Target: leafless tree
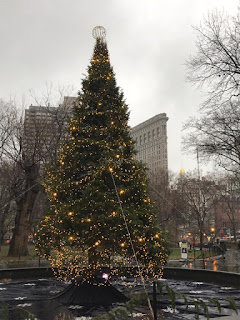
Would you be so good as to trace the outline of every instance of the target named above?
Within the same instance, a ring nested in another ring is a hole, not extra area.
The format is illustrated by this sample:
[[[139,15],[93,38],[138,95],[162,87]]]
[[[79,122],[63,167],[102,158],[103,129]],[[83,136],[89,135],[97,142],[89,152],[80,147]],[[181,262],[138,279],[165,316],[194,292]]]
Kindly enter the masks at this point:
[[[163,169],[157,173],[151,174],[149,175],[150,189],[150,196],[153,203],[156,209],[156,213],[159,223],[164,231],[169,231],[175,244],[179,238],[180,234],[180,230],[179,225],[184,224],[184,218],[185,206],[181,195],[176,187],[176,178],[172,173],[167,171]]]
[[[15,205],[14,207],[12,188],[13,183],[15,174],[15,164],[11,162],[7,161],[2,161],[0,164],[0,245],[3,243],[4,237],[7,233],[8,232],[9,232],[9,236],[13,225],[14,218],[16,214]]]
[[[239,174],[240,160],[240,106],[236,103],[229,103],[221,105],[217,110],[210,110],[198,118],[190,118],[183,128],[187,133],[185,136],[183,141],[185,150],[195,153],[197,148],[200,157],[204,160],[214,160],[218,165],[226,170],[234,173],[237,175]]]
[[[2,99],[0,99],[0,158],[1,160],[4,156],[4,152],[3,151],[6,145],[9,140],[14,134],[14,128],[12,124],[16,118],[17,117],[16,113],[17,111],[14,105],[13,101],[6,102]]]
[[[199,235],[200,245],[201,249],[203,245],[203,237],[205,232],[209,234],[210,223],[212,219],[214,224],[214,201],[216,194],[216,186],[214,181],[205,178],[199,179],[199,177],[193,174],[188,174],[180,178],[178,187],[188,208],[186,215],[189,222],[189,228],[198,229]]]
[[[184,127],[185,132],[187,133],[184,139],[184,149],[192,152],[197,149],[200,157],[207,160],[211,159],[216,160],[218,165],[229,171],[239,172],[240,158],[240,123],[239,119],[240,109],[239,105],[240,65],[240,16],[239,12],[235,17],[230,17],[220,11],[215,11],[207,16],[201,25],[194,28],[197,35],[197,40],[196,44],[197,50],[196,54],[187,61],[188,75],[188,80],[193,83],[203,87],[207,97],[200,111],[200,116],[188,120]]]
[[[69,105],[63,103],[58,108],[47,105],[47,107],[37,106],[37,111],[28,117],[21,112],[14,103],[2,103],[3,114],[7,116],[1,121],[0,136],[4,137],[1,147],[1,153],[2,159],[7,159],[15,163],[16,169],[16,174],[12,189],[16,205],[16,212],[15,225],[13,231],[13,236],[10,243],[9,256],[22,256],[28,254],[27,248],[28,238],[33,217],[33,210],[35,202],[40,191],[40,185],[44,166],[50,163],[56,159],[60,141],[65,134],[66,123],[69,116]]]
[[[239,96],[240,66],[239,44],[240,42],[240,18],[239,13],[234,17],[229,17],[224,12],[216,11],[208,14],[208,15],[199,26],[194,28],[197,37],[196,44],[197,51],[195,55],[191,57],[187,62],[188,72],[188,80],[201,86],[208,90],[208,98],[205,102],[204,106],[211,107],[217,107],[222,103],[235,101]]]
[[[237,242],[237,232],[240,227],[240,192],[239,179],[233,176],[225,175],[225,177],[219,181],[220,188],[218,188],[217,195],[215,202],[216,218],[216,225],[218,230],[226,231],[228,228],[234,238],[234,241]]]

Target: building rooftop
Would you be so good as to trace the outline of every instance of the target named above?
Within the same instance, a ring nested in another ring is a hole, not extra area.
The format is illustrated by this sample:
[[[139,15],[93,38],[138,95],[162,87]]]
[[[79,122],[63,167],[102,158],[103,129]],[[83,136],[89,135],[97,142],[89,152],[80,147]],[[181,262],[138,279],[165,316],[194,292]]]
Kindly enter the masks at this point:
[[[136,131],[143,128],[144,127],[153,123],[156,121],[159,121],[161,119],[165,119],[167,122],[168,120],[166,113],[161,113],[157,115],[156,115],[149,119],[135,126],[130,130],[135,131]]]

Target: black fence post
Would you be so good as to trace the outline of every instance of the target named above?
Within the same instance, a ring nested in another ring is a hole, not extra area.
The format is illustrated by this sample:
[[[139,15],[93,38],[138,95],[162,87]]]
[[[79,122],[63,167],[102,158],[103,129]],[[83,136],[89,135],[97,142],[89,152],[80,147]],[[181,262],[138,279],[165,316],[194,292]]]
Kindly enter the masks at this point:
[[[153,284],[153,308],[154,316],[154,320],[157,320],[157,300],[156,285],[156,281],[154,281]]]

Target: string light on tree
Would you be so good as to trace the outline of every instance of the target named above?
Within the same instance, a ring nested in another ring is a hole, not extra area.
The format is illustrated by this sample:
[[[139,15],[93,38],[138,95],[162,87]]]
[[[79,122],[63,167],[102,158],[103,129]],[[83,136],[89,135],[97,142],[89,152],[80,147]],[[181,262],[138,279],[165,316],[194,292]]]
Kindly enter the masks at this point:
[[[144,275],[151,277],[161,277],[163,267],[166,261],[165,241],[153,215],[153,208],[149,200],[146,170],[141,163],[134,160],[134,143],[131,138],[128,123],[128,109],[121,90],[117,85],[114,72],[110,62],[106,41],[106,30],[100,26],[93,28],[93,36],[96,40],[93,55],[88,68],[88,74],[82,81],[82,87],[73,110],[73,117],[70,121],[67,134],[69,138],[62,143],[57,163],[48,168],[44,184],[45,190],[50,203],[49,211],[43,220],[36,236],[36,242],[38,253],[49,259],[55,271],[55,275],[61,279],[75,279],[82,275],[83,282],[94,276],[94,272],[103,266],[108,266],[111,270],[109,277],[121,274],[123,268],[127,268],[130,275],[133,258],[132,245],[134,246],[137,258],[144,267]],[[119,208],[119,200],[124,211],[124,218]],[[128,231],[132,240],[131,245],[128,235]],[[127,231],[125,225],[125,221],[128,227]],[[112,178],[114,176],[115,187]]]

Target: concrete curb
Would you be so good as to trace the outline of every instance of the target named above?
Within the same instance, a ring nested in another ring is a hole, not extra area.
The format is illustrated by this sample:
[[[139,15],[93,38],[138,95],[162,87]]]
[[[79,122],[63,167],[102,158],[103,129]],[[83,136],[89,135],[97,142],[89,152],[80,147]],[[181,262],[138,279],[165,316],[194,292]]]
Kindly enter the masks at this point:
[[[0,269],[0,279],[3,280],[15,280],[28,279],[47,278],[54,277],[53,271],[51,267],[28,267],[24,268],[14,268],[4,269]]]
[[[217,284],[219,285],[226,286],[231,286],[236,288],[240,288],[240,274],[238,273],[226,272],[220,271],[216,271],[200,269],[189,269],[169,267],[165,267],[163,271],[163,277],[169,279],[181,280],[198,281]]]
[[[209,283],[214,283],[223,286],[229,286],[237,288],[240,288],[240,274],[236,273],[219,271],[215,271],[199,269],[189,269],[169,267],[165,267],[163,271],[163,277],[169,279],[181,280],[198,281]],[[9,279],[15,280],[28,279],[47,278],[54,277],[53,271],[51,267],[32,267],[28,268],[22,268],[0,269],[0,279],[3,280]]]
[[[213,318],[216,320],[221,320],[219,319],[224,320],[239,320],[240,318],[240,316],[238,315],[235,315],[231,316],[226,316],[225,318],[225,316],[217,318]]]

